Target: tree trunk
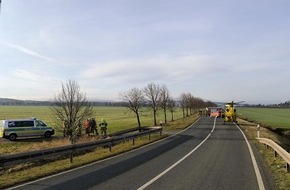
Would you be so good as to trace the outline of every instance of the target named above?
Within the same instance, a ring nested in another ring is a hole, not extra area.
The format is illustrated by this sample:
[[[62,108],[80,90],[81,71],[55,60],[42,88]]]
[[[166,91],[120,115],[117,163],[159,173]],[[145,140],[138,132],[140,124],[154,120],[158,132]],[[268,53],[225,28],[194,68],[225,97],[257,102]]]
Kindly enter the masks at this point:
[[[156,110],[154,108],[153,112],[154,116],[154,126],[157,126],[157,122],[156,119],[157,121],[156,116]]]
[[[141,124],[139,114],[140,113],[136,112],[138,124],[138,129],[140,133],[141,130]]]
[[[74,143],[73,128],[72,124],[71,126],[70,124],[70,130],[69,132],[70,142],[72,146]],[[70,154],[70,162],[72,165],[73,162],[73,148]]]
[[[164,114],[165,124],[167,124],[167,120],[166,109],[164,109]]]
[[[185,118],[185,108],[182,108],[183,114],[183,118]]]

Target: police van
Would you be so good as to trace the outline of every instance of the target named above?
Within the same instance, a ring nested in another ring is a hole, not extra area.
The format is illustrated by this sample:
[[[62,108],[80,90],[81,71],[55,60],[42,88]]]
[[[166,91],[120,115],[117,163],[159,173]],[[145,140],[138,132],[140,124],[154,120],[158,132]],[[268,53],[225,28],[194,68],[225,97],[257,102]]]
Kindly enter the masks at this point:
[[[50,138],[54,133],[54,129],[48,126],[47,124],[40,120],[36,118],[29,118],[27,119],[16,119],[0,120],[0,137],[8,139],[12,141],[16,140],[16,138],[21,137],[25,137],[42,136],[46,138]]]

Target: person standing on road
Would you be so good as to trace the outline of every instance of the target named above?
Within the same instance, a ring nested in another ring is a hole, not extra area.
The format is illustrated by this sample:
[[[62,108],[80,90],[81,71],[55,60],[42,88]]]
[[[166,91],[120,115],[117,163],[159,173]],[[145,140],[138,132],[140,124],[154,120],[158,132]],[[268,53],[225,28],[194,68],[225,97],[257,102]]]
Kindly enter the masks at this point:
[[[107,134],[106,130],[107,132],[107,125],[108,125],[105,119],[102,119],[99,125],[101,129],[101,136],[102,134],[105,139],[107,135]]]

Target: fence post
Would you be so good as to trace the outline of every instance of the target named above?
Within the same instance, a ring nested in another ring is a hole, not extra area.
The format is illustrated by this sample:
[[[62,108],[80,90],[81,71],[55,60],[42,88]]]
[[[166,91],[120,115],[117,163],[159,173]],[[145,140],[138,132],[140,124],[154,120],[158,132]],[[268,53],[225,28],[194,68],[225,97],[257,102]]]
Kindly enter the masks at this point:
[[[112,152],[112,144],[110,144],[109,147],[109,151]]]

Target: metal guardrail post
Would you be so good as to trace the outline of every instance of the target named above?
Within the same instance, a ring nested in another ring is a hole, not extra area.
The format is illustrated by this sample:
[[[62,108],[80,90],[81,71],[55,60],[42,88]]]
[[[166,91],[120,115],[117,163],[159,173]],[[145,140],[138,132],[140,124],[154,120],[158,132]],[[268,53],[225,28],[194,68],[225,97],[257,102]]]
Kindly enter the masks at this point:
[[[112,144],[110,144],[109,147],[109,151],[112,152]]]

